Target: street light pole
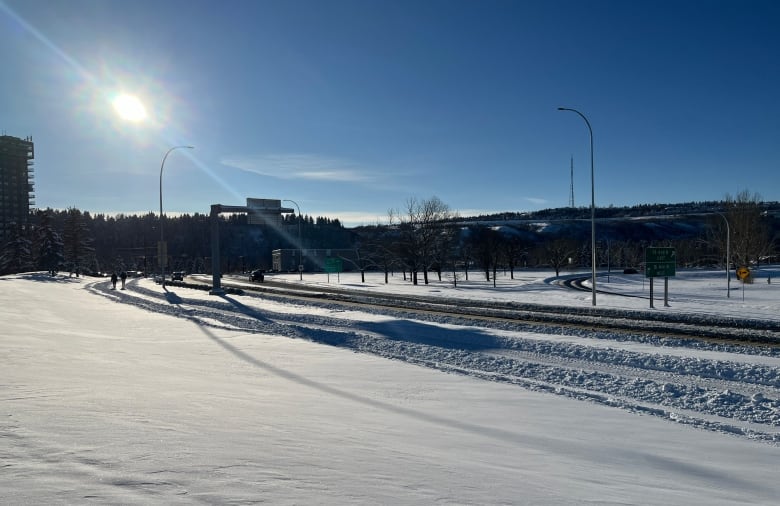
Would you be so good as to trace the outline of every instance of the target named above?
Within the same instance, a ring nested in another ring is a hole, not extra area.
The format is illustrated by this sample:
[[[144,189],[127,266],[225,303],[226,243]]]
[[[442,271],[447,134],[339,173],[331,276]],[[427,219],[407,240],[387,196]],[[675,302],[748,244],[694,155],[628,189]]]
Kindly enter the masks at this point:
[[[301,225],[301,220],[302,216],[301,215],[300,208],[296,202],[290,199],[284,199],[283,202],[290,202],[295,205],[298,212],[298,232],[299,260],[299,264],[298,268],[300,277],[299,279],[302,281],[303,264],[302,263],[302,248]]]
[[[579,115],[585,122],[588,128],[590,137],[591,178],[591,228],[592,258],[592,305],[596,307],[596,263],[595,220],[595,189],[594,166],[593,139],[593,135],[591,126],[585,115],[575,109],[562,107],[557,108],[561,111],[570,111]]]
[[[170,148],[165,154],[162,160],[160,171],[159,184],[160,223],[160,244],[158,252],[161,270],[161,283],[164,288],[165,286],[165,267],[166,259],[162,256],[167,254],[167,248],[164,247],[163,213],[162,186],[162,181],[163,171],[167,157],[173,151],[177,149],[194,149],[194,146],[182,145],[178,145]]]
[[[730,227],[727,219],[725,215],[721,213],[716,211],[716,214],[720,215],[723,218],[726,225],[727,234],[726,247],[726,258],[725,267],[727,286],[727,298],[730,298],[730,240]]]

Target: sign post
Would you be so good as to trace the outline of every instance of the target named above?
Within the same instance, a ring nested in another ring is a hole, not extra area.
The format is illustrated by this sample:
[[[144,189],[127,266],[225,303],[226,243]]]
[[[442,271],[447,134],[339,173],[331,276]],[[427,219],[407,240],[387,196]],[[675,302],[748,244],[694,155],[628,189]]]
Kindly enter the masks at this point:
[[[750,279],[751,273],[749,268],[745,266],[742,266],[737,269],[736,274],[738,278],[742,281],[742,298],[744,303],[745,293],[745,285]]]
[[[163,269],[167,266],[167,241],[158,241],[158,262],[159,266]],[[164,279],[163,282],[164,284]]]
[[[650,307],[654,308],[653,295],[653,277],[665,277],[664,290],[664,306],[669,308],[668,299],[668,277],[674,277],[676,273],[676,250],[671,247],[650,247],[645,249],[645,276],[650,278]]]

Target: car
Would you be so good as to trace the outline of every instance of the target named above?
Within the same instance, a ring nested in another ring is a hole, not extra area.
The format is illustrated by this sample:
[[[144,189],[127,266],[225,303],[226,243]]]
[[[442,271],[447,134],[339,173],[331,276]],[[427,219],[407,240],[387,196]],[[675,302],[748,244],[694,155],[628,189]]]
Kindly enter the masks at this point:
[[[250,277],[250,281],[258,281],[263,282],[264,280],[264,272],[262,269],[258,269],[251,272]]]
[[[183,281],[184,276],[184,272],[182,271],[174,271],[171,276],[172,281],[180,280],[178,281]]]

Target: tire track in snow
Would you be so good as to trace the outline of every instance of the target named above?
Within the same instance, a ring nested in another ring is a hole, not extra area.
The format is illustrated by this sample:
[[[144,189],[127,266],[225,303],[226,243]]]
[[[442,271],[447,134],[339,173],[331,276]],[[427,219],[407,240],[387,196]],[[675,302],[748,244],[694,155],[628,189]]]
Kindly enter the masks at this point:
[[[305,305],[298,315],[252,308],[252,297],[246,297],[246,304],[235,297],[204,299],[195,297],[184,300],[169,291],[166,295],[130,283],[124,292],[110,290],[108,283],[97,282],[87,286],[92,292],[151,311],[188,319],[207,326],[300,338],[473,377],[516,384],[532,390],[556,394],[661,417],[694,426],[778,444],[780,435],[775,428],[780,426],[780,369],[771,366],[594,347],[557,341],[555,335],[530,338],[498,336],[495,327],[507,332],[507,323],[496,324],[449,317],[439,318],[408,314],[401,310],[378,309],[362,312],[395,316],[393,323],[355,321],[335,317],[305,314]],[[307,305],[327,308],[329,303],[312,301]],[[519,334],[529,332],[527,325],[517,325]]]

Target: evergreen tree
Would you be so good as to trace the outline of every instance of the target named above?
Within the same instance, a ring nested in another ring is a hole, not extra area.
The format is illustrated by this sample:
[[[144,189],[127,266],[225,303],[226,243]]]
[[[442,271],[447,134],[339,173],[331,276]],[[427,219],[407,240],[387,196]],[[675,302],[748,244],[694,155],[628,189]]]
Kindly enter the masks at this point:
[[[84,215],[78,209],[70,208],[67,213],[64,229],[63,240],[65,261],[71,272],[78,272],[82,270],[86,267],[91,267],[94,249],[92,247],[92,241],[91,234],[85,222],[90,216]]]
[[[5,274],[23,272],[32,270],[33,266],[31,250],[31,242],[27,236],[26,231],[22,225],[12,224],[9,236],[3,245],[2,251],[0,251],[0,274]]]
[[[50,210],[38,211],[38,224],[35,230],[34,243],[38,268],[47,270],[53,276],[59,268],[63,261],[63,242],[59,233],[54,229]]]

